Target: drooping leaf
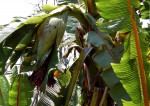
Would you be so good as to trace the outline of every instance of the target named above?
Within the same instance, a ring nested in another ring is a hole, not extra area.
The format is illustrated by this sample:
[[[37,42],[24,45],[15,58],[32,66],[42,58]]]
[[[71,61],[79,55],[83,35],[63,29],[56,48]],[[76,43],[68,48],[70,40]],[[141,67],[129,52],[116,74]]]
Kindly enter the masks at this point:
[[[123,45],[120,45],[114,48],[111,49],[113,50],[110,50],[112,54],[110,54],[110,52],[106,49],[104,49],[99,52],[94,53],[92,57],[93,60],[97,69],[99,70],[102,69],[104,70],[101,75],[101,76],[108,87],[110,88],[109,93],[110,95],[113,99],[118,105],[122,106],[123,104],[121,100],[122,99],[126,100],[130,100],[130,98],[126,91],[125,90],[111,67],[111,63],[115,62],[114,59],[115,57],[118,62],[119,62],[123,54],[123,49],[124,51]],[[96,42],[96,40],[93,40],[93,42]]]
[[[65,31],[66,23],[68,15],[67,14],[69,13],[64,13],[57,16],[48,18],[42,23],[43,24],[39,27],[38,34],[39,40],[38,45],[37,58],[38,62],[46,52],[49,51],[49,48],[50,50],[55,43],[56,43],[57,47],[58,47],[61,42],[62,39]]]
[[[4,73],[4,69],[6,62],[16,47],[23,37],[26,36],[26,35],[34,30],[35,24],[27,24],[29,25],[24,25],[24,26],[18,29],[12,33],[4,40],[0,43],[0,52],[1,50],[0,55],[0,57],[3,57],[1,58],[0,59],[0,74],[3,74]]]
[[[28,20],[23,23],[19,25],[19,28],[23,26],[23,25],[30,24],[39,24],[45,20],[45,19],[51,15],[47,14],[43,14],[45,15],[41,15],[29,18]]]
[[[15,31],[17,27],[19,24],[20,23],[11,23],[6,26],[4,26],[4,28],[0,30],[0,42],[1,42],[6,38],[14,31]]]
[[[11,57],[10,58],[10,67],[14,67],[13,66],[17,61],[23,53],[23,52],[28,45],[31,41],[33,37],[34,33],[33,35],[33,32],[28,33],[25,37],[22,38],[22,39],[16,47]]]
[[[96,47],[99,48],[101,47],[101,51],[95,52],[92,56],[92,58],[95,63],[96,67],[100,70],[102,67],[104,70],[111,67],[111,63],[116,61],[119,62],[121,58],[123,53],[122,54],[123,50],[123,46],[121,45],[117,47],[113,48],[111,48],[113,49],[109,51],[108,49],[102,49],[102,46],[105,45],[104,40],[100,39],[100,37],[96,35],[95,36],[94,38],[94,34],[91,34],[91,38],[89,35],[89,41],[87,41]]]

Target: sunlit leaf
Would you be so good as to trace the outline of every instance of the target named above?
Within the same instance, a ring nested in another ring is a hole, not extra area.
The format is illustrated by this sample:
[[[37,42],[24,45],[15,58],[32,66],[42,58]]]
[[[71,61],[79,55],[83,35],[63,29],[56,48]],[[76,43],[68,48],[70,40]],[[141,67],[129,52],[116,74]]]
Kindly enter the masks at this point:
[[[46,4],[42,6],[43,10],[47,13],[48,13],[57,8],[57,6],[49,4]]]
[[[59,77],[57,78],[61,85],[61,86],[65,86],[66,87],[69,83],[71,78],[71,74],[69,70],[67,70],[66,73],[61,73],[57,76]]]
[[[113,62],[112,66],[114,70],[114,71],[119,79],[123,86],[124,87],[131,98],[134,105],[143,105],[143,98],[141,93],[142,93],[141,89],[140,80],[138,69],[139,68],[137,58],[137,54],[135,46],[135,42],[134,37],[132,31],[126,38],[124,45],[125,50],[122,58],[120,64],[114,64]],[[148,49],[148,43],[144,40],[145,35],[143,34],[141,41],[144,45],[140,46],[142,47],[144,63],[147,78],[147,82],[149,82],[149,72],[147,70],[148,66],[149,68],[149,64],[150,63],[146,62],[146,58],[144,58]],[[149,85],[148,88],[149,90]],[[132,85],[132,89],[131,87]]]
[[[138,64],[134,61],[136,60],[130,60],[129,62],[117,64],[112,64],[112,66],[116,74],[119,78],[124,87],[131,98],[134,104],[139,104],[143,105],[142,97],[141,95],[140,82],[139,84],[140,80],[138,74],[137,67],[136,69],[137,65]],[[131,87],[132,85],[132,89]]]

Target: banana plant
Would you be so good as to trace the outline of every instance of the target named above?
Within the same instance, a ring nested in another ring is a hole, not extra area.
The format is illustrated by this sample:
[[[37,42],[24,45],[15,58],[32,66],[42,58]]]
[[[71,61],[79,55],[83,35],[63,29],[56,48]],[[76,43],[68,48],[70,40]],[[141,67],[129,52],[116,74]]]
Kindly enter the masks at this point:
[[[148,19],[148,11],[150,3],[148,0],[141,1],[137,0],[108,0],[110,1],[102,0],[79,0],[76,4],[76,1],[60,0],[57,6],[47,4],[42,6],[43,10],[45,14],[31,17],[17,27],[16,30],[2,30],[1,34],[0,47],[0,105],[5,106],[52,106],[110,106],[118,105],[119,106],[149,106],[150,96],[150,70],[150,58],[149,43],[150,41],[149,28],[143,28],[139,18]]]

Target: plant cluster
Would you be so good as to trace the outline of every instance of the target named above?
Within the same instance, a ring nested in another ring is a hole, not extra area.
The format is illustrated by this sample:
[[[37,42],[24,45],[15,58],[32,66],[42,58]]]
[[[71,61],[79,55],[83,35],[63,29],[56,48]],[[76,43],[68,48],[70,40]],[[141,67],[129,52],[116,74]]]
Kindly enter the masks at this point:
[[[34,16],[21,23],[18,27],[14,29],[6,30],[8,26],[2,26],[0,34],[0,92],[0,105],[5,106],[35,106],[78,106],[76,105],[85,106],[112,106],[116,105],[121,106],[149,106],[150,94],[150,49],[149,47],[150,43],[149,24],[147,28],[143,28],[140,19],[149,19],[149,12],[150,2],[147,0],[142,1],[138,0],[78,0],[78,4],[65,2],[62,0],[60,4],[56,6],[48,5],[50,4],[43,5],[43,10],[46,14]],[[9,75],[10,81],[5,77]],[[18,17],[17,23],[21,22]]]

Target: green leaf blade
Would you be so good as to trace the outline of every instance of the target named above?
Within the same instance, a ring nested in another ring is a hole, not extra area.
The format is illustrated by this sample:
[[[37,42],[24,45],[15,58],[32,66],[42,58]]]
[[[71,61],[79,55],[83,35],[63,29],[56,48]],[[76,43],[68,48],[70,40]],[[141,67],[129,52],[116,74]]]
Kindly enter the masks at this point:
[[[16,75],[15,81],[12,83],[12,87],[10,91],[9,92],[9,105],[12,106],[16,105],[17,106],[21,106],[19,105],[23,106],[27,106],[31,104],[31,99],[33,95],[33,91],[32,93],[33,87],[30,83],[28,79],[28,76],[26,75],[19,75],[17,77]]]
[[[8,94],[9,96],[9,91],[10,87],[9,83],[7,79],[4,75],[0,75],[0,105],[3,106],[8,106],[9,97]]]

